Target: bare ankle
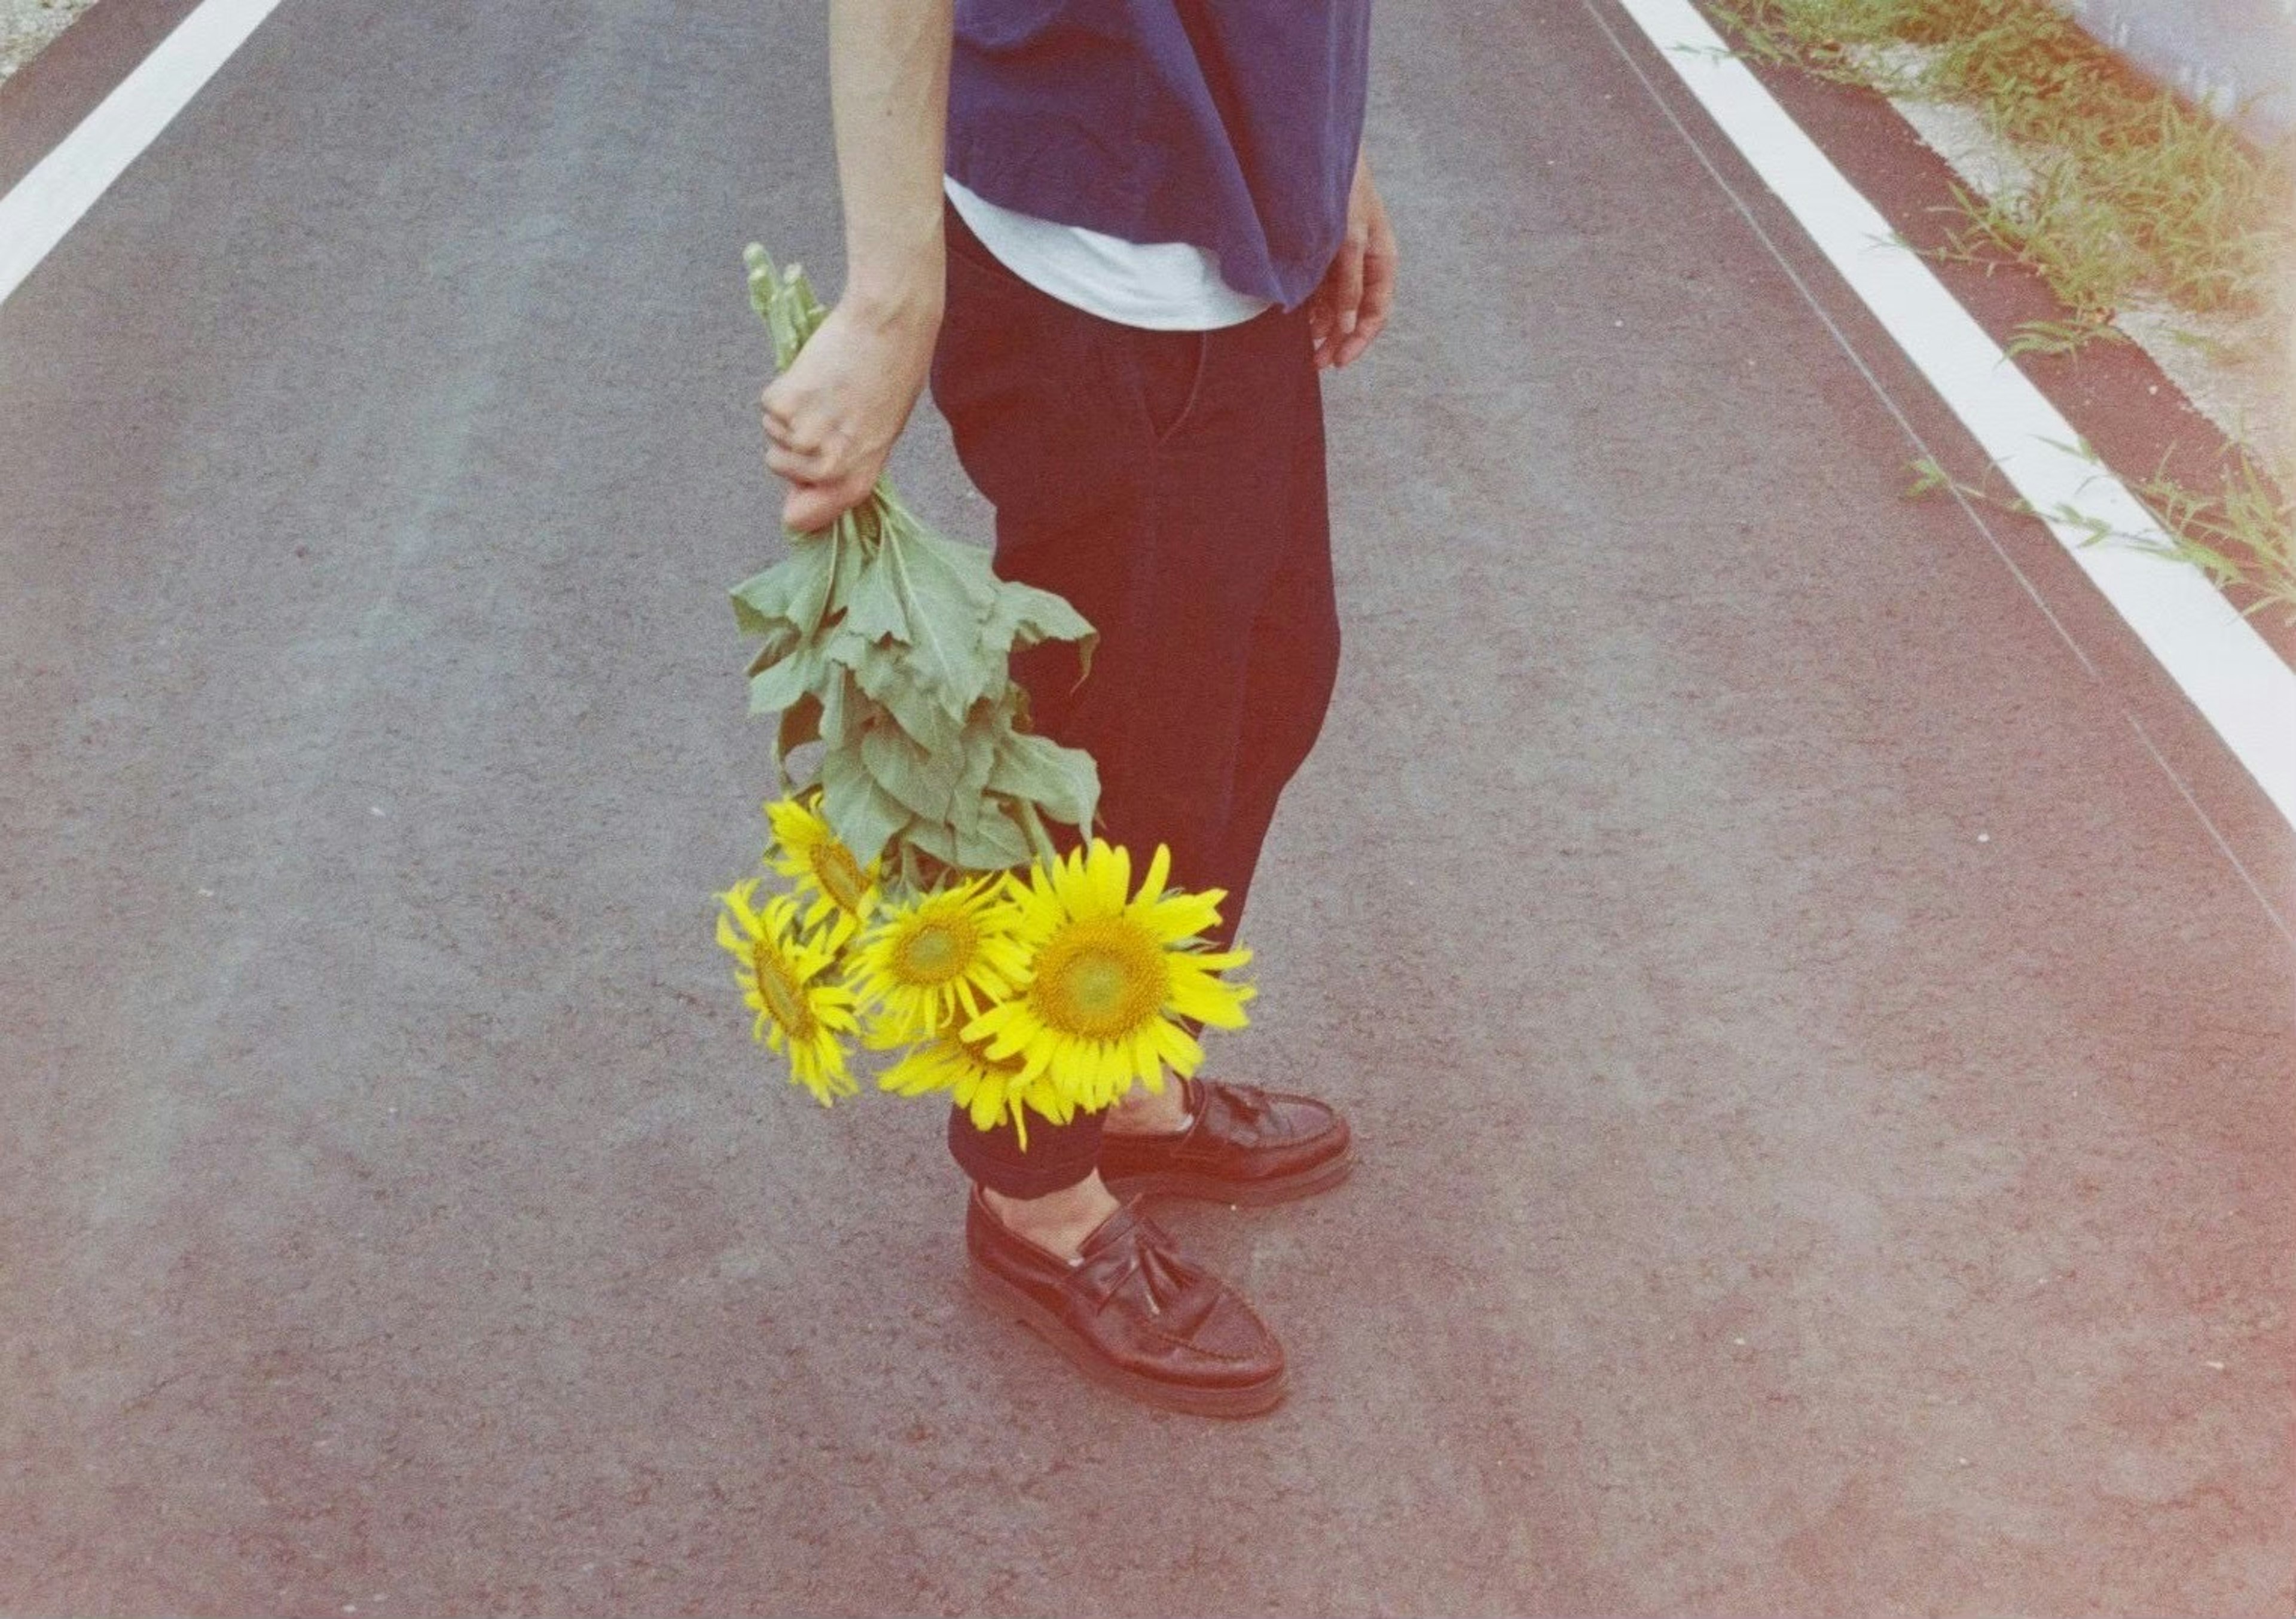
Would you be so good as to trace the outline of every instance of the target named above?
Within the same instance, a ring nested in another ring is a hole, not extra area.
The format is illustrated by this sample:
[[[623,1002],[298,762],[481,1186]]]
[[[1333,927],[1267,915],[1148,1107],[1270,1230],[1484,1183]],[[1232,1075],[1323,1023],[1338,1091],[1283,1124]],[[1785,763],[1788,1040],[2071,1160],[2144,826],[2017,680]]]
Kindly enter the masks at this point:
[[[1185,1086],[1168,1079],[1159,1092],[1136,1089],[1125,1095],[1108,1110],[1104,1128],[1118,1134],[1156,1134],[1178,1133],[1193,1121],[1187,1109]]]
[[[982,1194],[992,1213],[1007,1230],[1062,1259],[1075,1259],[1084,1241],[1120,1207],[1095,1172],[1077,1185],[1032,1198],[1013,1198],[983,1186]]]

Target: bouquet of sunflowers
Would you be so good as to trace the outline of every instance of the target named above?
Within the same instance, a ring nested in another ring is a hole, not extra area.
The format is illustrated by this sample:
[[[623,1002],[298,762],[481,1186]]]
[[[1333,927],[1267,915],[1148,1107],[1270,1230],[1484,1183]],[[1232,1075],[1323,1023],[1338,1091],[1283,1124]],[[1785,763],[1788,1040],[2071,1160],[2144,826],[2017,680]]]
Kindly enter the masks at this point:
[[[1094,632],[1060,596],[996,577],[983,552],[933,535],[882,480],[871,497],[820,535],[788,535],[789,558],[734,588],[736,619],[762,645],[749,666],[750,711],[780,715],[774,751],[783,797],[766,805],[770,831],[763,863],[791,888],[760,901],[761,878],[742,879],[719,896],[717,939],[734,957],[757,1039],[786,1058],[792,1079],[824,1104],[857,1090],[849,1062],[854,1045],[898,1054],[877,1083],[904,1096],[947,1091],[984,1131],[1011,1121],[1025,1146],[1029,1111],[1056,1123],[1111,1105],[1136,1083],[1159,1089],[1165,1067],[1185,1077],[1201,1065],[1202,1051],[1187,1025],[1238,1028],[1253,989],[1226,977],[1250,953],[1208,948],[1225,894],[1168,889],[1168,853],[1160,846],[1135,889],[1130,853],[1091,837],[1099,781],[1090,756],[1031,732],[1025,691],[1008,675],[1011,650],[1050,640],[1076,642],[1087,678]],[[784,369],[826,315],[797,266],[783,272],[755,244],[746,251],[750,297]],[[789,755],[816,742],[822,752],[811,782],[792,780]],[[1076,828],[1078,846],[1060,854],[1048,823]]]

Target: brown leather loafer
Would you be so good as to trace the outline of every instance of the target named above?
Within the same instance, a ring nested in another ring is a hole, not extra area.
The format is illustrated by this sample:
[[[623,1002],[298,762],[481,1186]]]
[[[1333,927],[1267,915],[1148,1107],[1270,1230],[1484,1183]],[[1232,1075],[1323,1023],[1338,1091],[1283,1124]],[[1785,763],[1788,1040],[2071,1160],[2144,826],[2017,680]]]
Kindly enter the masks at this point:
[[[1344,1180],[1353,1165],[1349,1125],[1334,1109],[1315,1099],[1216,1081],[1182,1081],[1192,1122],[1184,1131],[1167,1135],[1103,1134],[1099,1166],[1104,1182],[1132,1196],[1174,1195],[1242,1204],[1266,1205],[1318,1192]]]
[[[1043,1336],[1095,1381],[1167,1409],[1211,1416],[1242,1417],[1267,1410],[1283,1400],[1287,1377],[1282,1346],[1239,1295],[1186,1256],[1169,1236],[1128,1205],[1113,1214],[1086,1239],[1076,1262],[1067,1262],[1012,1232],[998,1219],[975,1187],[968,1210],[966,1230],[971,1279],[977,1290]]]

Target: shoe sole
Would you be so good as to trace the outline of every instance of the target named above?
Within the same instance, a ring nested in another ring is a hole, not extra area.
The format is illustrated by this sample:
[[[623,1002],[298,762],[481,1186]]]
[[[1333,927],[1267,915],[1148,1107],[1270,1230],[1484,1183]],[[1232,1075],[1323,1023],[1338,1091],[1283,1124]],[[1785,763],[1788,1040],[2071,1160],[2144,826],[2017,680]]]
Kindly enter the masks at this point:
[[[1176,1197],[1252,1206],[1275,1205],[1322,1192],[1347,1180],[1356,1161],[1351,1151],[1333,1159],[1311,1166],[1288,1177],[1256,1182],[1239,1182],[1210,1175],[1183,1172],[1153,1172],[1105,1181],[1111,1193],[1141,1197]]]
[[[1191,1388],[1165,1383],[1110,1364],[1094,1353],[1088,1345],[1053,1312],[986,1267],[968,1262],[968,1279],[974,1291],[999,1312],[1011,1315],[1060,1352],[1090,1380],[1143,1402],[1188,1414],[1232,1419],[1262,1415],[1281,1402],[1288,1393],[1288,1368],[1267,1383],[1238,1388]]]

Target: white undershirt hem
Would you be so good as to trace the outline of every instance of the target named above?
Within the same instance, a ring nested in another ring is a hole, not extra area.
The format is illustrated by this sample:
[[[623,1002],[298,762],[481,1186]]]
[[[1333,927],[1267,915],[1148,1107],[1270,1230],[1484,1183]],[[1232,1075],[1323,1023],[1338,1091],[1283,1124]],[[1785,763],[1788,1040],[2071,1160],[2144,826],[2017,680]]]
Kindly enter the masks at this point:
[[[1273,307],[1272,301],[1239,292],[1220,279],[1216,254],[1186,242],[1137,244],[1086,228],[1053,222],[989,202],[946,176],[944,190],[961,217],[988,250],[1020,278],[1054,298],[1111,322],[1149,330],[1209,330],[1240,324]]]

